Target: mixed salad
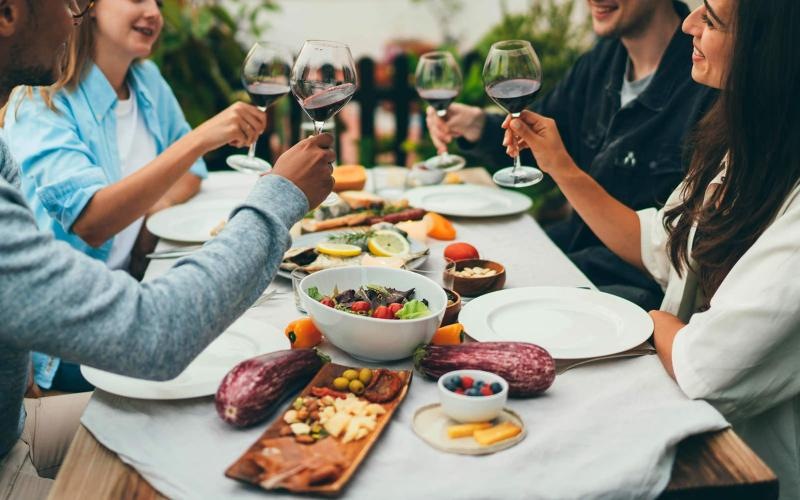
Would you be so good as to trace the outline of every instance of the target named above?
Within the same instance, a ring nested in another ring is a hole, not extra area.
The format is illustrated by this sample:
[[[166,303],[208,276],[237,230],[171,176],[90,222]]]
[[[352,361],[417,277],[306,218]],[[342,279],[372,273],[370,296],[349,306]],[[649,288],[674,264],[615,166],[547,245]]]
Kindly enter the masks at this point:
[[[418,300],[414,297],[415,289],[403,291],[377,285],[366,285],[355,289],[351,289],[340,292],[336,286],[330,295],[322,295],[316,287],[312,287],[307,290],[307,294],[313,299],[328,307],[332,307],[338,310],[357,315],[390,320],[407,320],[420,318],[430,315],[427,299]]]

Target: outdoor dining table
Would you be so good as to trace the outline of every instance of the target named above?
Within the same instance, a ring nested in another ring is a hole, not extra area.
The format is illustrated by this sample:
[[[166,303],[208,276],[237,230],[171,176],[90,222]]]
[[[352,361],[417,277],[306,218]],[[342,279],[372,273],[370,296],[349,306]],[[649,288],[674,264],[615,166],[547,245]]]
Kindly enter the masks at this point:
[[[778,482],[773,473],[731,428],[689,436],[678,444],[670,478],[662,498],[777,498]],[[530,215],[522,214],[491,219],[456,219],[457,228],[474,238],[467,240],[479,247],[487,258],[503,262],[511,252],[527,251],[530,265],[518,266],[509,274],[507,287],[542,285],[582,287],[593,287],[591,283],[552,243]],[[95,439],[90,428],[81,425],[51,491],[50,498],[137,499],[164,498],[162,494],[150,485],[134,468],[126,464],[112,451]],[[212,173],[204,183],[201,193],[189,203],[216,199],[243,198],[256,178],[236,173]],[[247,316],[280,327],[297,315],[289,292],[270,300],[286,302],[267,311],[258,308],[248,311]],[[483,168],[470,168],[459,173],[466,183],[492,186],[491,178]],[[153,260],[147,269],[145,280],[152,279],[164,273],[174,264],[174,260]],[[510,231],[526,233],[525,248],[510,248],[506,243]],[[102,400],[113,409],[114,401],[123,401],[98,390],[93,397],[95,403]],[[271,286],[285,292],[292,290],[289,281],[278,277]],[[158,250],[181,247],[174,242],[160,241]],[[431,252],[440,252],[445,243],[431,244]],[[218,476],[219,482],[230,482],[220,469]],[[367,459],[380,451],[380,441]],[[159,454],[159,449],[150,449],[148,453]],[[475,492],[476,496],[487,497],[486,493]],[[575,471],[576,478],[580,477],[580,471]],[[525,446],[527,441],[523,441],[518,447]],[[420,441],[417,446],[427,446]],[[271,496],[263,493],[264,499]]]

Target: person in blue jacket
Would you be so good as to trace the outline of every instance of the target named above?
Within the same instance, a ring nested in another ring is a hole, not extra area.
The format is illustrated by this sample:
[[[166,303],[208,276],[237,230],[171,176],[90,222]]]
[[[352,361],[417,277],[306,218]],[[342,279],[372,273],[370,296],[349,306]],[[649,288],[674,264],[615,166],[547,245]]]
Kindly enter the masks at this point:
[[[164,24],[158,0],[103,0],[89,3],[85,22],[79,25],[67,46],[65,70],[55,85],[48,87],[23,87],[14,92],[4,119],[6,141],[21,170],[22,190],[39,226],[83,253],[105,262],[109,268],[127,270],[146,215],[187,200],[199,191],[201,179],[208,175],[202,155],[227,143],[240,148],[253,142],[264,127],[266,116],[254,106],[238,102],[192,130],[185,119],[177,99],[153,62],[144,59],[150,54]],[[79,367],[39,353],[33,354],[35,381],[41,387],[74,392],[92,389],[80,374]]]

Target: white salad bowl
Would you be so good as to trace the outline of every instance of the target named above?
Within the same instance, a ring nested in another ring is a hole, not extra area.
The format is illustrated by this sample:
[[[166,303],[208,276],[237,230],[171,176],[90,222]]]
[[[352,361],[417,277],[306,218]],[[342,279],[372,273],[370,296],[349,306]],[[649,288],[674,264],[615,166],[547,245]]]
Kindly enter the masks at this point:
[[[443,289],[432,280],[410,271],[379,267],[344,267],[324,270],[309,275],[300,282],[300,301],[317,327],[332,344],[357,358],[368,361],[391,361],[411,357],[416,346],[430,341],[441,322],[448,300]],[[356,315],[326,306],[309,296],[307,291],[315,286],[322,296],[330,295],[335,288],[341,292],[350,289],[355,289],[366,285],[377,285],[402,290],[415,289],[414,299],[427,299],[430,314],[424,317],[409,320],[391,319],[380,319]]]

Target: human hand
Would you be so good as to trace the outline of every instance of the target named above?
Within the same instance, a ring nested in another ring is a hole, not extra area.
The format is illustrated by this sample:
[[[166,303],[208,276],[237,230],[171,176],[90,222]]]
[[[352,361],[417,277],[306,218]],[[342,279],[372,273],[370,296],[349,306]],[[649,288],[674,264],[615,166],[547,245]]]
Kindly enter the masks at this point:
[[[227,144],[239,148],[248,146],[256,141],[258,137],[266,129],[266,113],[260,110],[255,106],[241,102],[237,102],[203,123],[191,132],[200,140],[203,151],[208,152]]]
[[[332,174],[333,170],[332,163],[336,158],[335,152],[331,147],[333,143],[333,135],[326,133],[310,137],[298,143],[279,157],[271,173],[285,177],[296,185],[307,196],[310,209],[317,207],[333,189],[334,181]]]
[[[433,141],[439,153],[447,151],[447,144],[457,137],[462,137],[471,142],[478,141],[483,131],[485,120],[485,113],[481,108],[454,103],[449,106],[445,118],[439,117],[432,107],[427,107],[426,123]]]
[[[541,170],[552,175],[555,171],[573,167],[577,168],[565,147],[561,138],[555,121],[528,110],[522,112],[519,118],[507,117],[502,126],[507,130],[503,144],[507,147],[507,153],[512,156],[517,155],[521,149],[530,148]]]

